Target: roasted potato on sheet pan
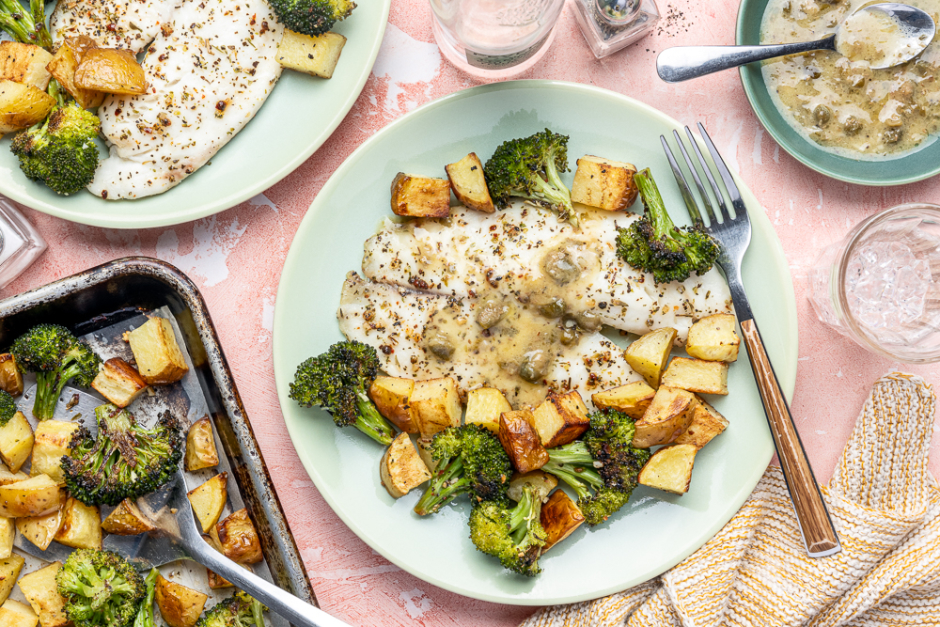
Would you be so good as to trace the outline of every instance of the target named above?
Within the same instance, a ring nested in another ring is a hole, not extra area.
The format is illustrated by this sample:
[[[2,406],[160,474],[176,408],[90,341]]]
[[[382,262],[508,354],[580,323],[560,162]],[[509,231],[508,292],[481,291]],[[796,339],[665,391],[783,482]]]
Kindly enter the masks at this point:
[[[690,444],[677,444],[659,449],[650,458],[640,472],[638,480],[639,484],[644,485],[680,495],[686,493],[689,489],[697,448]]]
[[[63,512],[61,509],[41,516],[18,518],[14,519],[16,530],[24,537],[41,550],[46,550],[54,539],[62,524]]]
[[[45,474],[57,482],[64,482],[64,475],[61,466],[61,458],[69,454],[70,450],[69,445],[73,435],[80,427],[77,423],[55,420],[46,420],[39,423],[34,433],[34,440],[30,472],[30,476]]]
[[[500,415],[505,412],[512,411],[512,407],[501,391],[495,388],[484,387],[469,391],[467,398],[467,405],[464,420],[465,424],[477,424],[489,430],[498,435]]]
[[[98,507],[90,506],[70,497],[62,510],[62,523],[54,539],[63,545],[75,548],[102,549],[102,532],[100,511]]]
[[[429,437],[449,427],[459,425],[461,418],[461,404],[455,380],[450,377],[445,377],[417,382],[411,396],[411,404],[414,410],[419,432],[424,437]]]
[[[261,561],[263,557],[259,538],[254,526],[248,515],[247,510],[243,508],[235,512],[217,524],[215,528],[216,533],[222,553],[231,560],[243,565],[255,564]]]
[[[449,180],[424,177],[402,173],[398,173],[392,183],[391,190],[391,210],[397,215],[409,217],[431,217],[435,218],[446,217],[450,214],[450,196],[451,188]]]
[[[534,423],[534,418],[531,411],[524,409],[502,413],[500,420],[499,439],[510,458],[514,466],[519,473],[526,473],[539,468],[549,461],[549,454],[542,444],[540,437]]]
[[[48,566],[24,576],[18,582],[20,589],[33,609],[38,614],[41,627],[65,627],[71,623],[64,612],[65,599],[58,592],[55,576],[61,566],[61,562],[54,562]]]
[[[135,502],[129,499],[125,499],[113,510],[101,524],[103,530],[110,534],[125,536],[146,533],[153,530],[154,526],[141,511]]]
[[[15,519],[5,518],[0,518],[0,560],[6,559],[11,555],[16,532]],[[0,602],[2,602],[3,598],[0,598]],[[1,587],[3,582],[0,582]]]
[[[587,415],[587,407],[577,391],[572,391],[561,395],[550,392],[546,400],[533,411],[534,424],[544,447],[549,448],[570,443],[579,437],[588,429],[590,421]]]
[[[14,473],[11,472],[6,465],[0,462],[0,486],[23,481],[29,478],[27,474],[21,471]]]
[[[193,627],[198,620],[208,598],[206,594],[168,580],[160,574],[157,578],[154,590],[154,599],[165,622],[171,627]]]
[[[13,554],[0,560],[0,605],[5,602],[15,585],[20,572],[25,562],[24,558],[18,555]],[[4,624],[0,619],[0,625]]]
[[[655,394],[655,390],[643,381],[637,381],[593,394],[592,401],[597,409],[613,409],[621,412],[635,419],[640,419],[647,409]]]
[[[7,599],[0,607],[0,624],[4,627],[36,627],[39,623],[39,619],[35,612],[27,605],[11,599]]]
[[[219,462],[219,457],[215,441],[211,419],[206,415],[192,424],[187,433],[185,461],[184,466],[187,471],[195,471],[216,466]]]
[[[587,155],[577,160],[577,167],[571,191],[571,201],[610,211],[621,211],[633,204],[639,192],[633,178],[637,168],[631,164]]]
[[[44,474],[15,483],[0,486],[0,516],[12,518],[31,516],[40,516],[58,510],[65,504],[65,491],[62,485]]]
[[[20,395],[23,391],[23,383],[22,374],[16,364],[14,356],[10,353],[0,354],[0,389],[14,396]]]
[[[22,412],[16,412],[5,425],[0,426],[0,458],[15,474],[29,459],[32,451],[34,440],[34,436],[31,426]]]
[[[121,358],[115,357],[105,361],[99,373],[92,382],[92,387],[113,404],[118,407],[124,408],[131,404],[135,399],[147,390],[148,386],[135,368]]]
[[[56,103],[55,98],[34,86],[3,79],[0,79],[0,134],[12,132],[24,129],[45,119]]]
[[[227,501],[227,472],[223,472],[216,475],[188,493],[187,495],[197,519],[204,533],[208,532],[218,521]]]
[[[565,539],[579,527],[586,519],[574,501],[562,490],[555,490],[542,507],[540,521],[547,535],[546,543],[542,550],[543,554],[551,547]]]
[[[128,340],[141,376],[149,385],[160,385],[172,383],[181,379],[189,369],[179,347],[171,324],[168,320],[154,316],[144,324],[127,334]]]
[[[671,362],[662,376],[661,385],[679,388],[701,394],[728,395],[727,381],[728,363],[676,357]]]
[[[677,330],[670,328],[663,328],[643,335],[628,346],[625,352],[625,359],[632,368],[645,379],[651,387],[658,388],[660,384],[660,379],[667,362],[677,334]]]
[[[737,361],[740,340],[735,331],[735,316],[731,314],[714,314],[698,321],[690,327],[686,348],[686,352],[692,357],[707,360],[729,362]]]
[[[378,376],[373,382],[368,391],[369,396],[375,404],[380,414],[386,418],[402,431],[409,433],[418,433],[418,425],[414,409],[411,404],[411,396],[415,387],[415,383],[413,379],[384,376]]]
[[[401,432],[386,450],[380,462],[380,476],[383,485],[391,496],[396,499],[406,495],[410,490],[430,479],[431,475],[407,433]]]
[[[495,213],[495,207],[488,190],[483,172],[483,164],[475,153],[471,152],[459,161],[445,166],[445,170],[456,198],[466,207],[487,213]]]
[[[337,33],[327,32],[319,36],[309,36],[285,29],[284,34],[277,48],[277,61],[283,67],[327,79],[331,78],[337,64],[346,41],[345,37]]]
[[[642,448],[671,443],[691,424],[693,412],[698,401],[694,394],[685,390],[663,386],[658,391],[642,419],[636,422],[636,430],[633,441],[633,446]]]

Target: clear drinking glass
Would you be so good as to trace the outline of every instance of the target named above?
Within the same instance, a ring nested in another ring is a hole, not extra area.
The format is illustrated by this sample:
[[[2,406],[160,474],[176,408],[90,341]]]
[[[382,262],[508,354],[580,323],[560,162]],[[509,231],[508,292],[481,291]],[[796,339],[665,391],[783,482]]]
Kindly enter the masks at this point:
[[[4,287],[10,283],[35,261],[46,250],[47,245],[43,238],[18,210],[12,202],[0,195],[0,288]]]
[[[905,363],[924,363],[940,361],[940,205],[916,203],[901,205],[882,212],[857,225],[845,239],[829,246],[821,253],[811,273],[812,290],[811,301],[819,319],[873,352]]]
[[[580,29],[596,58],[603,58],[632,44],[650,32],[659,20],[661,16],[654,0],[574,0],[575,13]]]
[[[475,77],[496,80],[510,78],[528,70],[544,55],[553,38],[555,25],[564,5],[564,0],[429,0],[434,15],[433,32],[443,55],[456,67]]]

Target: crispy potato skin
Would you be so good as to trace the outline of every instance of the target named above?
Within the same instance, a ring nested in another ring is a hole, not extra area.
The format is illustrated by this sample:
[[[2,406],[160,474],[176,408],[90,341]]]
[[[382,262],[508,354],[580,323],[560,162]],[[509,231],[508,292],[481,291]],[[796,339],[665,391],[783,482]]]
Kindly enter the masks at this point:
[[[733,362],[737,360],[739,350],[740,340],[735,331],[735,315],[722,313],[706,317],[698,321],[690,328],[686,350],[691,357],[707,360]]]
[[[220,517],[227,500],[227,472],[223,472],[216,475],[188,493],[187,495],[204,533],[208,532],[216,524]]]
[[[386,418],[402,431],[406,433],[419,433],[415,410],[411,404],[411,396],[415,387],[415,383],[412,379],[384,376],[378,376],[371,385],[368,394],[378,409],[380,414]]]
[[[206,594],[168,580],[161,575],[157,579],[154,591],[154,599],[165,622],[171,627],[193,627],[198,620],[208,598]]]
[[[77,88],[116,94],[140,95],[146,92],[147,85],[145,72],[132,53],[126,50],[109,48],[93,48],[87,50],[76,68],[73,79]]]
[[[14,356],[10,353],[0,354],[0,389],[14,396],[22,395],[23,389],[23,383],[22,374],[16,364]]]
[[[0,79],[0,134],[17,131],[33,125],[45,119],[56,103],[55,98],[34,86],[3,79]]]
[[[154,530],[154,526],[143,514],[135,503],[129,499],[125,499],[115,508],[101,524],[102,529],[108,533],[122,536],[137,535]]]
[[[309,36],[285,29],[283,37],[277,48],[277,61],[283,67],[326,79],[331,79],[346,41],[346,37],[337,33],[329,32],[319,36]]]
[[[212,423],[209,417],[205,416],[192,424],[187,434],[184,468],[188,471],[195,471],[217,466],[219,462],[219,457],[214,438]]]
[[[0,427],[0,457],[13,473],[18,472],[23,465],[28,461],[31,455],[34,442],[34,434],[28,421],[22,412],[18,412],[4,425]]]
[[[118,407],[124,408],[129,405],[149,387],[134,367],[121,358],[113,357],[104,362],[101,370],[92,383],[92,388],[99,392],[109,401]]]
[[[641,418],[648,408],[655,394],[655,390],[643,381],[637,381],[604,391],[592,394],[592,403],[600,410],[613,409],[621,412],[637,420]]]
[[[154,316],[144,324],[127,334],[128,340],[141,376],[149,385],[166,385],[180,380],[189,369],[179,347],[171,324],[168,320]]]
[[[40,516],[19,518],[15,519],[15,525],[16,529],[19,533],[33,544],[42,550],[46,550],[54,539],[62,524],[63,516],[63,510],[57,510],[51,513]]]
[[[263,558],[260,540],[253,524],[248,515],[247,510],[243,508],[235,512],[216,525],[216,531],[223,554],[230,559],[240,564],[246,565],[260,562]]]
[[[661,385],[679,388],[701,394],[728,395],[727,379],[728,363],[676,357],[671,362],[662,376]]]
[[[0,559],[0,604],[4,603],[15,585],[18,576],[25,562],[24,558],[18,555],[13,554],[5,558]],[[1,620],[0,624],[3,624]]]
[[[61,509],[65,501],[65,492],[63,486],[45,475],[40,475],[20,482],[0,486],[0,516],[11,518],[34,516],[40,516]]]
[[[538,469],[549,461],[549,456],[534,425],[534,418],[531,411],[525,409],[516,411],[505,412],[500,417],[499,439],[510,458],[514,466],[519,473],[526,473]]]
[[[54,539],[63,545],[75,548],[102,549],[102,533],[100,512],[98,507],[85,505],[76,499],[69,497],[63,509],[62,523]]]
[[[459,425],[461,418],[461,405],[456,382],[451,376],[429,380],[417,381],[411,397],[411,404],[414,409],[419,431],[422,437],[430,437],[449,427]]]
[[[57,482],[64,482],[64,474],[61,468],[61,458],[69,453],[70,449],[69,445],[74,432],[78,430],[79,424],[70,422],[54,420],[47,420],[39,423],[34,434],[34,439],[30,472],[30,476],[45,474]]]
[[[694,459],[698,449],[690,444],[676,444],[657,450],[650,458],[644,466],[639,475],[638,482],[643,485],[680,495],[685,493],[689,490],[694,463]]]
[[[45,66],[52,60],[52,55],[41,47],[36,45],[4,40],[0,45],[0,79],[5,79],[33,86],[41,90],[46,90],[51,77]]]
[[[694,409],[698,402],[697,398],[689,391],[662,386],[657,392],[643,418],[636,422],[636,430],[633,441],[633,446],[644,448],[673,442],[679,434],[686,430],[691,422]]]
[[[486,213],[495,213],[495,207],[488,190],[483,172],[483,165],[476,153],[472,152],[459,161],[445,166],[450,184],[456,198],[465,206]]]
[[[500,415],[505,412],[512,411],[512,407],[501,391],[495,388],[484,387],[469,391],[467,398],[467,405],[464,419],[466,424],[477,424],[491,431],[494,435],[498,435]]]
[[[380,478],[389,495],[396,499],[406,495],[411,490],[431,478],[430,472],[416,449],[407,433],[401,432],[386,450],[380,462]]]
[[[542,445],[546,448],[564,445],[573,441],[579,437],[588,429],[590,421],[587,415],[587,408],[577,391],[572,391],[561,395],[550,392],[546,400],[537,407],[533,413],[534,424],[538,432]]]
[[[586,520],[577,506],[563,490],[555,490],[542,507],[540,521],[547,535],[547,541],[541,552],[543,553],[569,536]]]
[[[79,105],[86,109],[93,109],[101,105],[107,93],[100,91],[82,89],[76,86],[74,80],[74,75],[79,63],[87,51],[97,47],[96,42],[88,36],[68,37],[58,48],[46,68],[66,92],[74,98]]]
[[[446,217],[450,214],[450,194],[451,188],[449,180],[424,177],[399,172],[391,184],[391,210],[397,215],[409,217],[431,217],[435,218]]]
[[[690,444],[699,449],[702,448],[726,429],[729,423],[727,419],[705,401],[699,399],[698,403],[693,411],[691,423],[688,428],[675,439],[675,444]]]
[[[0,607],[0,625],[7,627],[36,627],[39,622],[39,618],[29,606],[11,599],[7,599]]]
[[[633,179],[637,169],[631,164],[588,155],[577,160],[577,167],[571,191],[571,201],[609,211],[619,211],[624,210],[634,203],[638,195],[638,189]]]
[[[642,336],[628,346],[624,354],[626,360],[631,367],[646,380],[651,387],[658,388],[660,384],[660,379],[667,362],[678,331],[672,328],[662,328],[646,334]]]
[[[21,591],[39,617],[39,621],[43,627],[66,627],[70,622],[64,612],[65,599],[58,592],[55,576],[61,566],[61,562],[54,562],[48,566],[22,577],[18,583]]]

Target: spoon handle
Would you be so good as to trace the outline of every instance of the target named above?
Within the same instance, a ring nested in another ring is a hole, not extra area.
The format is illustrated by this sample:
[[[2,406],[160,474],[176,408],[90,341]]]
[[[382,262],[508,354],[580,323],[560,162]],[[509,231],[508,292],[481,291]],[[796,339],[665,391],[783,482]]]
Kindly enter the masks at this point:
[[[831,35],[823,39],[816,41],[787,44],[744,46],[697,46],[675,47],[664,50],[657,58],[657,72],[664,81],[671,83],[679,82],[758,61],[786,55],[826,49],[835,50],[835,36]]]

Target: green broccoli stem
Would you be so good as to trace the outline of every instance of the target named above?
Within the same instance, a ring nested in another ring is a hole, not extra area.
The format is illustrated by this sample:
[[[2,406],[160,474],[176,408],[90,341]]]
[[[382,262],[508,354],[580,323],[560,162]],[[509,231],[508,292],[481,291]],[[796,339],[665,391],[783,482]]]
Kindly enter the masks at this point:
[[[253,598],[252,601],[251,608],[252,614],[256,627],[264,627],[265,623],[263,617],[263,613],[265,606],[258,600]]]
[[[547,181],[543,181],[540,177],[536,177],[540,192],[555,206],[559,207],[562,219],[567,220],[575,230],[579,230],[579,219],[571,204],[570,192],[561,179],[555,163],[554,154],[546,162]]]
[[[155,627],[153,611],[153,604],[155,592],[155,583],[160,571],[153,567],[145,580],[146,590],[146,594],[135,618],[133,627]]]
[[[355,424],[355,427],[376,441],[383,445],[390,445],[394,437],[394,430],[390,423],[380,414],[371,400],[362,387],[357,392],[357,403],[359,411]]]
[[[591,497],[589,486],[598,489],[604,485],[603,480],[593,467],[594,459],[586,445],[582,440],[555,448],[549,449],[549,461],[540,470],[552,474],[566,483],[576,492],[579,498],[586,499]]]
[[[463,459],[458,456],[447,461],[438,471],[429,483],[428,487],[414,508],[415,513],[422,516],[435,513],[469,487],[470,479],[463,474]]]
[[[52,39],[45,25],[45,12],[43,0],[30,0],[30,9],[28,13],[18,0],[0,0],[0,29],[5,30],[17,41],[22,43],[35,44],[47,49],[52,49]]]
[[[58,390],[62,389],[56,384],[59,377],[59,373],[55,371],[37,373],[37,379],[36,396],[33,407],[32,412],[34,416],[37,420],[44,421],[53,417],[58,399]]]
[[[518,545],[522,544],[529,532],[530,522],[540,514],[540,503],[530,487],[527,486],[523,488],[522,495],[516,507],[511,510],[509,520],[510,535],[514,543]]]
[[[676,236],[675,226],[666,209],[664,201],[648,168],[634,174],[634,179],[653,228],[655,237],[660,240],[666,234]]]

